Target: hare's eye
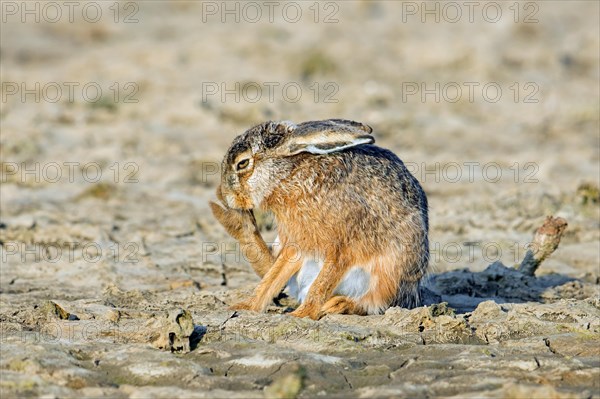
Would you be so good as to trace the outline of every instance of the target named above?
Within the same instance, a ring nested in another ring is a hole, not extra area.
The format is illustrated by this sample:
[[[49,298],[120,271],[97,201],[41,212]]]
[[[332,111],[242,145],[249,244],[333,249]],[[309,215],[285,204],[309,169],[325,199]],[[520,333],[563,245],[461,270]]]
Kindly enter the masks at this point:
[[[247,168],[249,164],[249,159],[244,159],[237,163],[236,168],[238,171]]]

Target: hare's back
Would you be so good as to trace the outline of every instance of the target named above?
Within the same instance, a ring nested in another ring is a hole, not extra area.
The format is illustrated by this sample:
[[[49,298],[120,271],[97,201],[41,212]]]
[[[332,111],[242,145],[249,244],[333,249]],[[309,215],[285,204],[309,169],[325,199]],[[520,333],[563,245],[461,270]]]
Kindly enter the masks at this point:
[[[365,145],[350,149],[339,154],[343,162],[344,173],[341,180],[338,184],[340,189],[348,190],[357,194],[357,199],[367,204],[371,207],[390,207],[393,202],[405,207],[424,209],[428,208],[425,194],[419,182],[410,172],[402,161],[391,151],[372,145]]]

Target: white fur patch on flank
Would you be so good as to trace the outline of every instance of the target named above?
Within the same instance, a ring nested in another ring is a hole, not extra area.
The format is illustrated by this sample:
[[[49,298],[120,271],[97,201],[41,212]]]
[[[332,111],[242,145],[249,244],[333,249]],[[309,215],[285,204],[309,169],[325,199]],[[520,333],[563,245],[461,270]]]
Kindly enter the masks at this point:
[[[370,289],[370,275],[364,268],[357,266],[353,266],[346,274],[343,279],[334,291],[334,294],[342,295],[357,299],[363,296]]]
[[[290,295],[300,302],[303,303],[311,286],[317,277],[323,266],[324,260],[307,259],[304,262],[301,270],[290,279],[287,286],[289,290]],[[348,271],[334,291],[334,295],[340,295],[347,296],[351,298],[358,299],[368,292],[370,286],[371,276],[367,270],[359,266],[354,266]]]

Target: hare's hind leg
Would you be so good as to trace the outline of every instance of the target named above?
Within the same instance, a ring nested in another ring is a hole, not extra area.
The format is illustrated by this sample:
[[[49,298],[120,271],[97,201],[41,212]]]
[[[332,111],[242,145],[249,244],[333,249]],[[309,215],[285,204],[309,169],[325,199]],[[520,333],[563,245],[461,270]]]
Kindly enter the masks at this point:
[[[412,251],[407,251],[403,252],[390,250],[388,254],[375,258],[369,265],[370,271],[376,284],[372,285],[367,293],[357,300],[358,304],[369,314],[382,314],[391,306],[400,306],[410,308],[415,307],[418,303],[418,292],[419,282],[422,275],[418,256],[420,255]]]
[[[334,296],[325,303],[322,307],[320,313],[321,316],[328,314],[347,314],[366,315],[366,311],[354,300],[346,296]]]

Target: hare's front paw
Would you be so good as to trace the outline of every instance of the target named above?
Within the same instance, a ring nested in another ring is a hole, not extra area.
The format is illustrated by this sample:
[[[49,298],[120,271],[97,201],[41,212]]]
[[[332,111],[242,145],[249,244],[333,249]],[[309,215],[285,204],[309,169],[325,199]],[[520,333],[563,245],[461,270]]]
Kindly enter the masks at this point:
[[[245,310],[257,312],[260,310],[256,309],[255,303],[252,299],[248,299],[234,304],[229,307],[229,309],[234,310]]]
[[[314,320],[318,320],[320,316],[320,306],[313,303],[309,303],[305,302],[294,311],[289,314],[293,316],[301,318],[308,317]]]

